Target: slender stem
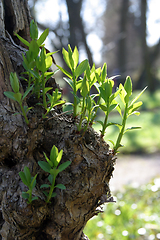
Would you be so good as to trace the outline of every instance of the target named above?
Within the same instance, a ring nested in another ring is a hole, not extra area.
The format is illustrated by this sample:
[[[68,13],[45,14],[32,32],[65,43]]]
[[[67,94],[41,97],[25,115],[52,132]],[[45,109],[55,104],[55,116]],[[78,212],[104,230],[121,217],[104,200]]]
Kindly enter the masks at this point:
[[[31,73],[29,71],[29,75],[28,88],[29,88],[31,84]]]
[[[91,110],[88,114],[88,118],[86,126],[85,125],[83,136],[88,127],[90,121],[91,115]]]
[[[28,202],[29,203],[33,202],[32,201],[32,190],[29,189],[28,192],[29,195]]]
[[[99,108],[99,106],[95,107],[95,109],[94,115],[91,119],[91,125],[92,125],[94,120],[96,117],[97,112]],[[100,95],[99,98],[97,102],[97,105],[99,105],[101,99]]]
[[[82,122],[86,111],[85,106],[85,97],[83,97],[82,110],[81,116],[80,117],[80,121],[77,129],[78,129],[79,132],[81,129]]]
[[[101,133],[101,137],[103,137],[105,133],[106,127],[107,129],[107,124],[109,112],[109,102],[107,105],[107,110],[105,118],[103,125],[102,132]]]
[[[77,115],[77,104],[76,93],[77,95],[76,88],[76,80],[74,71],[72,71],[73,77],[73,85],[74,99],[73,113],[73,117],[76,117]]]
[[[50,200],[52,196],[53,191],[55,187],[55,178],[52,174],[53,178],[53,181],[51,186],[50,189],[47,199],[47,202],[46,200],[47,204]]]
[[[46,110],[47,107],[46,99],[45,90],[45,81],[44,74],[42,71],[42,87],[43,101],[43,105]]]
[[[24,116],[26,124],[29,125],[29,121],[27,117],[23,107],[22,105],[23,104],[19,102],[22,113],[23,117]]]
[[[128,103],[126,103],[125,110],[124,111],[122,123],[122,127],[117,139],[114,149],[114,153],[116,153],[118,148],[120,147],[120,143],[122,139],[125,129],[125,128],[127,117]]]

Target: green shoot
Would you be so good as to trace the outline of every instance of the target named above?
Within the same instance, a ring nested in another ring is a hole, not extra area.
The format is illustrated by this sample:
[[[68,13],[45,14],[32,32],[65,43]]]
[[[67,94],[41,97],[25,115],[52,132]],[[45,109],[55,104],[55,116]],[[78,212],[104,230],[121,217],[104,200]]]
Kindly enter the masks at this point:
[[[138,129],[141,127],[135,127],[125,128],[127,119],[129,116],[133,114],[138,115],[141,113],[136,110],[142,105],[142,101],[136,102],[141,95],[145,90],[147,87],[144,88],[135,98],[131,103],[129,103],[131,95],[132,95],[132,82],[130,77],[128,76],[126,79],[124,86],[121,84],[120,83],[119,90],[120,90],[119,94],[123,104],[125,108],[123,115],[120,106],[120,104],[117,108],[117,109],[119,112],[122,119],[122,123],[121,126],[119,126],[120,131],[115,145],[113,149],[114,154],[116,153],[119,147],[122,147],[121,142],[122,138],[125,133],[126,132],[132,130]]]
[[[72,163],[69,161],[65,162],[60,165],[59,164],[61,160],[63,152],[63,150],[62,149],[59,153],[57,147],[54,145],[51,150],[50,155],[50,160],[44,152],[44,155],[47,162],[42,161],[38,161],[39,166],[46,172],[50,173],[50,176],[49,174],[48,178],[50,184],[44,184],[39,188],[49,188],[49,192],[45,191],[42,192],[47,196],[46,202],[49,203],[51,198],[56,196],[56,194],[57,193],[53,192],[55,188],[63,189],[67,189],[66,188],[63,184],[59,184],[55,185],[55,181],[58,174],[69,166]]]
[[[78,79],[84,72],[86,69],[88,65],[88,60],[86,60],[82,61],[78,66],[79,58],[79,54],[77,48],[78,47],[75,47],[73,53],[70,45],[68,45],[68,52],[63,48],[62,52],[64,60],[71,71],[71,73],[70,73],[63,68],[57,65],[57,67],[68,77],[63,79],[69,84],[73,91],[74,98],[73,109],[73,116],[76,117],[77,115],[77,108],[78,104],[77,97],[77,92],[80,87],[82,83],[82,79]]]
[[[19,80],[16,73],[12,73],[12,71],[10,75],[10,80],[11,86],[13,90],[13,92],[8,91],[4,92],[4,95],[13,100],[18,102],[19,104],[21,109],[21,113],[24,117],[26,124],[29,125],[29,121],[27,117],[27,113],[31,108],[32,107],[28,108],[26,107],[28,106],[23,106],[23,102],[25,98],[29,93],[32,90],[33,86],[30,86],[23,95],[19,91]]]
[[[101,109],[105,114],[105,117],[104,122],[100,121],[97,121],[102,125],[101,136],[102,138],[105,134],[106,128],[111,125],[117,125],[117,123],[108,123],[108,119],[109,113],[113,110],[117,108],[118,104],[116,100],[115,99],[118,95],[120,91],[121,90],[118,90],[114,93],[112,93],[112,90],[114,85],[114,81],[110,79],[106,79],[106,80],[103,84],[103,85],[99,87],[100,94],[100,98],[104,100],[104,102],[100,104],[99,105]]]
[[[37,196],[33,197],[32,196],[32,192],[35,187],[36,183],[36,180],[37,174],[33,177],[31,177],[31,174],[29,169],[26,165],[24,168],[24,173],[23,171],[19,172],[19,175],[22,181],[29,189],[27,192],[22,192],[22,196],[24,199],[28,199],[27,203],[30,204],[33,200],[37,200],[38,198]]]

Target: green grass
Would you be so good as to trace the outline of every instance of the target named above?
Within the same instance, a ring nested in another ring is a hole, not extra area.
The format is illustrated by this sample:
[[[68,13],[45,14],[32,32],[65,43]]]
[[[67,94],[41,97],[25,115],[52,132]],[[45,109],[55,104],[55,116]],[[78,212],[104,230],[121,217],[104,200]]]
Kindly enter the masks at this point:
[[[117,192],[115,200],[116,200],[116,203],[109,203],[104,206],[104,213],[92,218],[87,224],[84,231],[90,240],[99,240],[97,239],[106,240],[129,240],[133,239],[138,240],[153,240],[160,239],[160,201],[159,203],[160,195],[160,178],[155,178],[151,183],[137,187],[127,187],[124,193]]]

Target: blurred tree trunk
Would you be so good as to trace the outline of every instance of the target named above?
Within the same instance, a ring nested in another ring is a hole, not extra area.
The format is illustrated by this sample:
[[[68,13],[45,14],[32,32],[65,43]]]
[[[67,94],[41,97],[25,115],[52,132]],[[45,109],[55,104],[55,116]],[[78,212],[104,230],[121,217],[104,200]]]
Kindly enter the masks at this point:
[[[126,42],[127,32],[127,24],[128,12],[129,0],[122,0],[120,12],[120,18],[119,29],[118,46],[118,66],[120,73],[121,77],[124,78],[126,69],[127,57],[127,46]]]
[[[64,40],[64,38],[68,40],[67,42],[71,45],[72,49],[76,46],[79,48],[81,46],[83,46],[91,66],[93,65],[93,59],[92,54],[88,45],[86,38],[87,35],[85,31],[83,21],[81,16],[81,12],[83,0],[73,1],[75,0],[65,0],[68,12],[69,24],[69,28],[67,29],[67,33],[69,29],[69,37],[65,35],[66,31],[66,26],[64,27],[63,25],[67,25],[63,23],[61,17],[60,18],[56,28],[52,28],[52,26],[49,26],[51,31],[53,31],[61,44],[61,47],[67,48],[68,47],[67,45],[69,44],[64,44],[63,38]],[[48,26],[46,26],[43,24],[39,24],[38,22],[38,26],[43,30],[47,28]],[[53,43],[52,41],[53,46],[58,50],[59,50],[59,45],[55,45],[54,41]],[[36,19],[35,13],[33,9],[31,9],[33,16]],[[62,29],[61,34],[59,34],[59,29]],[[35,0],[33,1],[37,1],[39,0]]]
[[[155,89],[155,82],[153,76],[151,72],[151,68],[153,63],[151,63],[151,58],[149,50],[149,48],[147,45],[147,39],[146,41],[147,33],[147,26],[146,28],[147,21],[146,17],[147,11],[147,0],[141,0],[141,29],[140,33],[141,43],[142,61],[143,61],[142,64],[143,65],[142,72],[139,78],[136,89],[137,88],[140,89],[144,87],[147,83],[149,91],[153,92]],[[152,59],[153,61],[153,58]]]
[[[5,240],[39,240],[43,239],[70,240],[88,239],[83,233],[84,227],[89,219],[101,211],[99,206],[105,202],[111,201],[110,196],[109,182],[113,172],[115,160],[108,146],[92,128],[88,128],[84,136],[76,133],[76,127],[75,120],[70,116],[62,115],[55,112],[49,120],[42,120],[41,116],[43,109],[37,105],[29,112],[28,117],[30,121],[30,127],[26,125],[21,115],[12,114],[20,109],[14,102],[8,100],[3,94],[3,92],[11,89],[9,78],[10,72],[16,71],[18,76],[24,70],[22,66],[22,54],[26,49],[22,47],[15,37],[13,31],[18,33],[27,40],[30,40],[29,31],[30,15],[28,9],[27,1],[15,0],[0,0],[0,106],[0,205],[0,239]],[[56,189],[57,195],[50,204],[45,204],[44,197],[39,188],[42,183],[47,183],[47,177],[37,164],[38,160],[44,160],[43,152],[49,154],[53,144],[64,151],[62,162],[69,160],[73,163],[57,177],[57,183],[61,183],[66,186],[66,190]],[[39,196],[39,200],[34,201],[32,205],[27,205],[26,201],[21,197],[22,191],[28,190],[21,180],[18,173],[24,169],[24,166],[28,166],[33,175],[38,174],[36,187],[34,191],[34,195]],[[58,87],[53,79],[51,79],[55,87]],[[23,91],[23,82],[21,82],[21,90]]]
[[[86,35],[83,24],[82,19],[80,14],[81,12],[82,4],[83,0],[76,1],[72,0],[66,0],[67,7],[68,11],[69,17],[70,33],[69,42],[73,48],[82,44],[84,45],[88,58],[89,62],[92,67],[93,64],[93,60],[92,55],[86,40]]]

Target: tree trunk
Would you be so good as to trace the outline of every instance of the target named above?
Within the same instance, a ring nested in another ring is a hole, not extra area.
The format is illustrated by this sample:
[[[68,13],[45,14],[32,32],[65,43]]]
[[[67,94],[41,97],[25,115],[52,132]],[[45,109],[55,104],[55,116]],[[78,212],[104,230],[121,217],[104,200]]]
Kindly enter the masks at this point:
[[[153,81],[154,81],[151,71],[151,61],[149,53],[149,48],[147,45],[146,37],[147,33],[147,27],[146,29],[147,20],[146,22],[147,6],[147,0],[141,0],[141,35],[140,33],[141,41],[141,45],[142,57],[143,63],[142,72],[140,76],[137,84],[137,88],[140,89],[146,85],[147,83],[149,91],[152,92],[155,90],[155,85]]]
[[[42,108],[36,105],[28,114],[30,122],[30,127],[26,125],[21,115],[14,115],[13,113],[19,110],[15,102],[10,101],[4,96],[3,92],[11,89],[9,78],[10,72],[16,71],[18,76],[23,71],[22,62],[22,54],[25,50],[15,38],[13,31],[17,33],[27,40],[29,40],[29,29],[30,15],[28,9],[27,1],[17,0],[0,0],[0,30],[1,28],[0,40],[0,139],[0,229],[1,239],[6,240],[24,239],[31,240],[49,239],[62,240],[71,240],[88,239],[83,233],[84,227],[89,219],[101,212],[100,205],[106,202],[111,201],[110,196],[109,182],[113,172],[115,160],[109,147],[90,126],[83,137],[76,133],[76,126],[75,121],[72,117],[56,112],[46,120],[42,120],[41,116]],[[68,160],[72,162],[70,166],[64,171],[60,173],[56,179],[56,183],[61,183],[66,186],[66,190],[56,189],[57,195],[49,205],[44,201],[44,197],[39,188],[42,183],[47,183],[47,175],[42,171],[38,165],[38,160],[44,160],[43,152],[49,154],[53,145],[57,146],[59,150],[63,149],[62,163]],[[39,200],[35,200],[32,204],[28,205],[25,199],[21,197],[22,191],[28,190],[21,180],[18,173],[24,169],[24,166],[28,166],[33,175],[38,174],[36,187],[34,191],[34,196],[39,196]],[[52,85],[57,86],[53,78]],[[23,82],[21,81],[21,90],[23,91]]]
[[[76,44],[77,46],[83,44],[85,48],[88,58],[91,68],[93,64],[93,60],[91,52],[86,40],[86,34],[84,29],[83,22],[81,16],[82,0],[77,1],[71,0],[66,0],[67,7],[68,11],[69,19],[70,33],[69,42],[72,48],[74,48]]]
[[[120,12],[119,32],[118,49],[118,55],[117,59],[118,61],[118,65],[121,77],[123,79],[125,75],[125,72],[127,68],[126,63],[127,65],[127,49],[126,45],[127,29],[127,24],[128,12],[129,0],[122,0]]]

